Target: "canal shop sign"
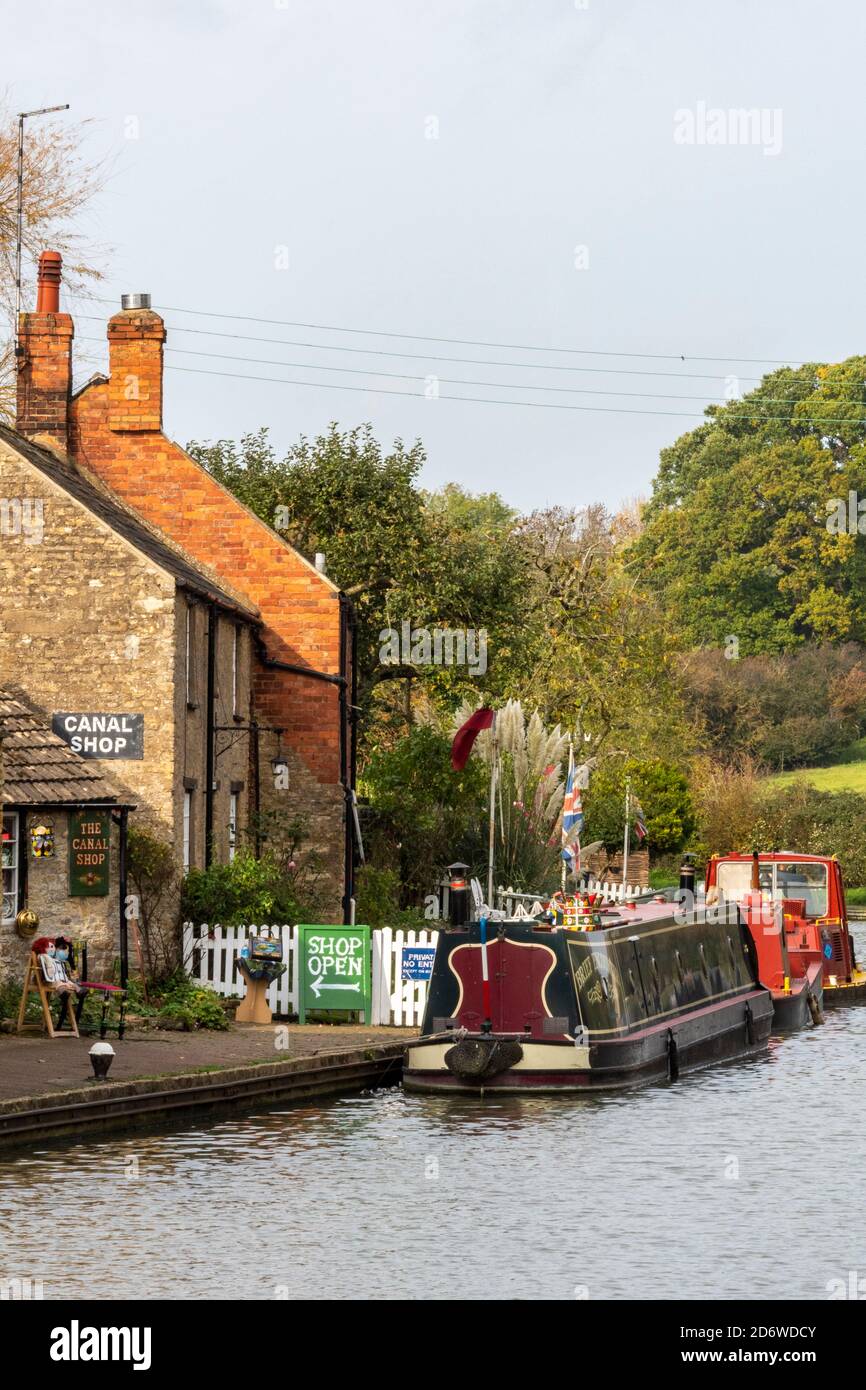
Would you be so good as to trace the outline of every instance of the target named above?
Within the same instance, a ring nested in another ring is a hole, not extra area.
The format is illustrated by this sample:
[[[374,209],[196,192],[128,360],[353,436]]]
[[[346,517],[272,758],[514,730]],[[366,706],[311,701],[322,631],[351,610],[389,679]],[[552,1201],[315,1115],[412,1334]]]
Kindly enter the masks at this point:
[[[144,718],[143,714],[115,713],[59,712],[52,715],[52,730],[83,758],[142,760],[144,755]]]
[[[106,811],[86,810],[69,816],[69,895],[73,897],[82,896],[103,896],[108,894],[109,884],[110,828],[111,824],[110,813]]]
[[[299,925],[300,960],[299,1020],[303,1025],[308,1011],[362,1011],[368,1023],[372,1009],[371,982],[370,929],[366,926],[333,926]]]

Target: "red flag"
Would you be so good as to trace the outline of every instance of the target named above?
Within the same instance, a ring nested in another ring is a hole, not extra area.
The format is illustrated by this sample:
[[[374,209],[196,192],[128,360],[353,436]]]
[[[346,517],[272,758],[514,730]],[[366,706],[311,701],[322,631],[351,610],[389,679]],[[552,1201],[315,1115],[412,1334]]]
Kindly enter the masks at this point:
[[[476,738],[481,731],[492,726],[494,718],[494,710],[485,706],[473,713],[470,717],[458,730],[452,742],[451,761],[454,770],[462,770],[467,762]]]

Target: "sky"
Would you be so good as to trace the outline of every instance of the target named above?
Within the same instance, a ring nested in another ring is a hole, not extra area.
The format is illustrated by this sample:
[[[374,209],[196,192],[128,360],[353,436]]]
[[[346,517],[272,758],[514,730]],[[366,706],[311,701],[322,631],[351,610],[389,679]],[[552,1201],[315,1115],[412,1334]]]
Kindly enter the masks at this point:
[[[748,389],[784,361],[837,360],[866,349],[862,253],[866,116],[862,87],[866,9],[856,0],[661,0],[653,6],[622,0],[294,0],[0,1],[6,43],[0,79],[11,112],[69,101],[71,119],[89,119],[87,152],[108,161],[108,182],[81,227],[105,247],[103,304],[67,304],[76,314],[110,315],[124,291],[149,292],[168,323],[165,428],[178,441],[237,438],[266,424],[279,451],[328,427],[370,421],[380,442],[423,440],[427,487],[455,480],[473,492],[496,490],[519,509],[621,502],[650,492],[660,449],[699,423],[705,403]],[[77,318],[77,340],[104,337],[104,324]],[[89,370],[107,366],[99,341],[87,344]]]

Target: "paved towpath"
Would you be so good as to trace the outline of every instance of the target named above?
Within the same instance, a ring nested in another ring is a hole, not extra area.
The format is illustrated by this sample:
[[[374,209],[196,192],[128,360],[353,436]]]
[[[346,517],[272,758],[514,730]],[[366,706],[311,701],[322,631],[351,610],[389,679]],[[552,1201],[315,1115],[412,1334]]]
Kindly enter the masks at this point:
[[[228,1032],[145,1031],[128,1033],[121,1041],[110,1034],[107,1039],[116,1051],[108,1079],[118,1081],[275,1061],[354,1049],[366,1042],[395,1042],[412,1037],[418,1030],[397,1028],[368,1028],[363,1026],[320,1024],[259,1026],[235,1024]],[[18,1036],[0,1033],[0,1101],[67,1091],[85,1084],[93,1076],[88,1053],[96,1039],[90,1038]]]

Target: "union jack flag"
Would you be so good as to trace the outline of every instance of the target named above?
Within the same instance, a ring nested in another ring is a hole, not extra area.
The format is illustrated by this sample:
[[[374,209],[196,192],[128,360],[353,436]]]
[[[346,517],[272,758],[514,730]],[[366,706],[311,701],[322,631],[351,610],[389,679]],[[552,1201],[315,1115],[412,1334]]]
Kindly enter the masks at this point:
[[[634,810],[635,818],[634,828],[640,843],[647,837],[647,828],[644,813],[639,802],[635,800]]]
[[[563,804],[562,823],[562,844],[565,849],[578,834],[582,831],[584,819],[581,794],[575,774],[573,747],[569,749],[569,766]]]

